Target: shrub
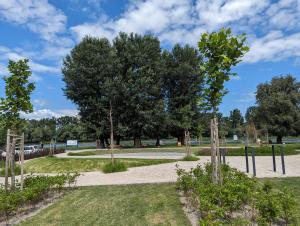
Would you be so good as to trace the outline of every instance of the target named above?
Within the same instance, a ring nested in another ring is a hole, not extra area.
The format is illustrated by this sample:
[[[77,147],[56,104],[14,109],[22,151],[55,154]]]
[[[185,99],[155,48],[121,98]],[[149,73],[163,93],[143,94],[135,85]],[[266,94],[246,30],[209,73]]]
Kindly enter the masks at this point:
[[[119,161],[115,160],[114,163],[110,162],[105,164],[103,168],[103,172],[105,173],[109,173],[120,172],[125,171],[127,170],[127,166],[121,161]]]
[[[184,192],[191,202],[194,207],[199,210],[201,216],[200,225],[221,225],[225,224],[238,225],[242,218],[246,222],[258,223],[261,225],[284,222],[287,224],[291,223],[295,223],[295,216],[296,202],[294,196],[288,191],[281,192],[273,189],[270,183],[266,183],[262,185],[253,178],[250,178],[245,174],[227,165],[222,165],[221,169],[222,173],[223,181],[222,185],[211,183],[211,164],[207,163],[204,167],[198,166],[190,171],[186,171],[181,169],[177,169],[178,178],[177,182],[178,188]],[[252,212],[252,216],[248,215]]]
[[[182,161],[196,161],[200,159],[196,157],[191,155],[185,155],[187,156],[183,157]]]
[[[7,220],[10,215],[11,215],[20,207],[27,204],[34,204],[39,201],[43,199],[50,191],[60,191],[66,183],[70,184],[75,183],[76,179],[79,175],[78,172],[74,174],[63,174],[55,176],[29,176],[25,177],[24,182],[24,189],[21,191],[18,182],[16,189],[11,191],[7,191],[2,187],[0,187],[0,216],[5,216]]]

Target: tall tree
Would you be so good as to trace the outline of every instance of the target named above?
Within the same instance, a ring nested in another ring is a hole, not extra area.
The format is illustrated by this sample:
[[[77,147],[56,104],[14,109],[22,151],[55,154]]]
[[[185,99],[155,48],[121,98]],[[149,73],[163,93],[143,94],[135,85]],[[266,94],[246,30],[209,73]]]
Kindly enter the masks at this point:
[[[151,130],[155,127],[159,126],[159,122],[152,117],[159,118],[164,109],[161,85],[162,87],[162,65],[160,43],[158,39],[150,35],[140,36],[142,35],[121,33],[114,39],[114,45],[120,65],[120,81],[121,87],[119,87],[120,107],[119,121],[123,123],[126,127],[128,136],[133,137],[135,147],[141,147],[141,138],[143,134],[146,134],[149,129]]]
[[[201,95],[203,84],[203,76],[199,76],[199,66],[201,62],[201,58],[199,55],[197,50],[187,45],[183,47],[177,44],[174,47],[170,53],[166,51],[163,53],[164,63],[166,69],[164,79],[164,87],[167,105],[168,115],[168,123],[171,134],[176,137],[181,144],[185,144],[185,133],[192,130],[198,135],[196,130],[198,130],[192,126],[198,124],[199,120],[199,98]]]
[[[248,51],[248,47],[245,44],[246,37],[243,35],[234,36],[229,29],[224,29],[224,28],[217,32],[207,33],[203,33],[198,44],[199,50],[203,57],[203,62],[200,67],[200,73],[204,74],[206,86],[204,92],[204,96],[208,109],[212,111],[211,128],[211,142],[212,148],[211,152],[212,170],[212,181],[215,183],[222,183],[221,177],[220,172],[221,174],[219,159],[219,145],[218,122],[217,118],[218,106],[222,102],[222,98],[227,92],[224,86],[225,82],[230,80],[231,76],[237,75],[231,71],[232,67],[238,64],[243,56]]]
[[[285,76],[281,76],[272,78],[271,82],[258,85],[256,95],[256,99],[257,107],[255,116],[255,120],[258,122],[260,127],[265,128],[274,135],[277,136],[277,143],[282,143],[283,136],[290,135],[294,135],[299,134],[300,116],[300,82],[297,81],[296,78],[290,75]]]
[[[65,81],[66,85],[64,90],[67,97],[77,104],[79,109],[80,114],[83,121],[87,121],[94,130],[98,133],[99,137],[102,141],[109,136],[111,140],[110,143],[112,150],[113,148],[113,117],[115,101],[114,97],[118,91],[118,65],[116,55],[114,49],[106,38],[85,37],[71,52],[65,59],[62,71],[64,76],[63,80]],[[112,160],[114,160],[113,153],[112,154]]]

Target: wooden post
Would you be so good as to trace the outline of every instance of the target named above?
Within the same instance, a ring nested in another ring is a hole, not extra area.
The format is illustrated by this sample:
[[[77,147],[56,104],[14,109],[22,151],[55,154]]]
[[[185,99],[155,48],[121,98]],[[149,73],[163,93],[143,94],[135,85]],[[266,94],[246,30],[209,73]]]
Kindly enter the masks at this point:
[[[11,163],[11,189],[14,190],[15,188],[15,149],[16,139],[18,138],[14,137],[13,136],[13,141],[11,146],[11,150],[10,154],[11,153],[10,157]]]
[[[24,178],[24,134],[23,132],[21,138],[20,143],[20,147],[21,163],[21,190],[23,190]]]
[[[110,125],[110,142],[111,156],[112,164],[114,165],[115,162],[114,157],[114,140],[113,123],[112,108],[112,104],[110,99],[109,117]]]
[[[214,119],[211,119],[211,157],[212,173],[212,181],[213,183],[217,183],[217,178],[216,163],[217,165],[216,156],[216,147],[215,132]]]
[[[10,155],[9,157],[10,149],[10,129],[8,129],[7,132],[6,148],[6,155],[5,170],[5,189],[7,192],[8,188],[8,173],[9,165],[9,161]]]

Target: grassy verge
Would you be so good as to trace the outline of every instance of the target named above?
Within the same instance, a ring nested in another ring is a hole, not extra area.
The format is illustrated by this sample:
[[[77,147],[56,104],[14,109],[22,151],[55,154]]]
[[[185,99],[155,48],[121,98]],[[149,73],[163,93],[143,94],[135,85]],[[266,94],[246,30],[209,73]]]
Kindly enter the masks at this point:
[[[110,159],[84,159],[66,158],[47,157],[43,158],[39,158],[31,160],[25,163],[25,168],[27,173],[49,173],[70,172],[80,172],[97,171],[102,170],[105,164],[111,161]],[[174,162],[177,160],[172,160],[164,159],[166,160],[154,159],[118,159],[123,162],[127,168],[131,167],[144,166],[165,163]]]
[[[71,226],[76,225],[96,225],[109,226],[122,225],[126,226],[155,225],[161,225],[184,226],[190,225],[183,212],[180,204],[178,195],[174,184],[150,184],[146,185],[107,186],[88,187],[81,188],[70,193],[51,206],[43,210],[37,215],[20,224],[21,226],[32,225],[67,225]]]
[[[0,163],[0,176],[4,177],[5,175],[5,161],[1,160]],[[21,173],[21,168],[17,163],[15,166],[15,175],[20,175]],[[11,171],[9,169],[8,173],[9,177],[11,175]],[[26,173],[25,171],[24,169],[24,173]]]
[[[117,149],[113,151],[116,153],[131,153],[154,152],[174,152],[185,153],[185,147],[159,147],[155,148],[131,148]],[[90,151],[86,151],[70,152],[67,154],[70,156],[88,156],[97,155],[110,154],[109,150],[88,150]],[[300,150],[300,144],[286,144],[285,147],[285,154],[288,155],[293,155],[300,154],[300,152],[295,150]],[[192,146],[191,149],[194,154],[201,156],[210,156],[210,149],[208,148],[198,147]],[[272,154],[271,147],[272,146],[265,146],[261,147],[256,147],[255,149],[256,151],[256,155],[261,156],[268,156]],[[228,148],[226,154],[228,156],[244,156],[244,147],[239,147],[241,148]],[[278,155],[280,154],[280,150],[278,146],[276,148],[276,154]]]
[[[286,178],[281,178],[263,179],[260,180],[269,181],[275,186],[273,187],[279,189],[284,189],[282,188],[286,187],[291,190],[294,194],[298,204],[298,209],[297,214],[298,224],[300,221],[300,182],[300,177],[290,177]]]
[[[285,155],[295,155],[300,154],[300,151],[296,151],[299,150],[300,150],[300,144],[287,144],[285,145],[284,146],[284,151]],[[271,144],[270,146],[256,147],[255,148],[255,152],[257,156],[271,156],[272,154]],[[227,149],[226,151],[226,155],[229,156],[243,156],[245,155],[245,151],[244,148],[236,148],[234,149]],[[195,153],[197,154],[195,155],[202,156],[210,155],[210,149],[203,149]],[[280,147],[278,146],[276,146],[275,151],[276,155],[280,155]],[[249,149],[249,153],[251,153],[252,149],[250,147]]]

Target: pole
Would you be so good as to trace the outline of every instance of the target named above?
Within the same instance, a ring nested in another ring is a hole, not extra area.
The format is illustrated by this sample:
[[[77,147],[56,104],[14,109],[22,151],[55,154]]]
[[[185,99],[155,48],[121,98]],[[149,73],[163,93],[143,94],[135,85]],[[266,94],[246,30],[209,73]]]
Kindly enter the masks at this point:
[[[21,140],[20,148],[21,160],[21,190],[23,190],[24,178],[24,133],[22,133]]]
[[[275,151],[275,147],[276,146],[272,145],[272,151],[273,165],[273,171],[276,172],[276,164]]]
[[[225,151],[227,150],[223,149],[222,149],[223,163],[224,164],[226,164],[225,155]]]
[[[245,146],[245,152],[246,166],[246,172],[249,173],[249,168],[248,155],[248,148],[249,147]]]
[[[286,174],[285,170],[285,166],[284,151],[284,147],[282,146],[280,146],[281,153],[281,157],[282,169],[283,174]]]
[[[6,154],[5,169],[5,189],[7,192],[8,188],[8,171],[9,161],[10,145],[10,129],[8,129],[7,132],[6,150]]]
[[[16,143],[16,139],[14,136],[13,141],[11,147],[11,157],[10,155],[11,159],[10,157],[11,163],[11,189],[14,190],[15,188],[15,149]]]
[[[252,148],[252,156],[253,170],[253,174],[254,178],[256,176],[256,172],[255,157],[255,150],[253,146]]]

